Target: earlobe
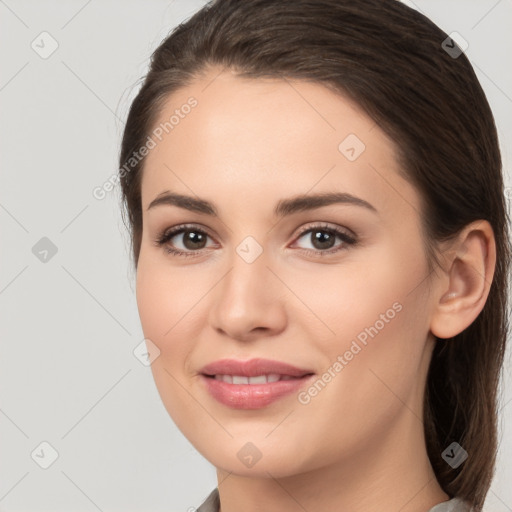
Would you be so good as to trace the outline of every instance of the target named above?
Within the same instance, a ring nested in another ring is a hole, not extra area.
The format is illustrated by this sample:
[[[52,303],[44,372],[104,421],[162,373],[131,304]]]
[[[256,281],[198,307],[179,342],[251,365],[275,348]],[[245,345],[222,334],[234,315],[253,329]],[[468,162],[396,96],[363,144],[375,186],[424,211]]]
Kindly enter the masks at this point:
[[[431,332],[438,338],[446,339],[457,335],[471,324],[481,312],[487,299],[494,274],[496,259],[494,234],[491,226],[487,221],[479,220],[468,225],[460,234],[456,242],[452,245],[447,267],[439,278],[438,293],[432,296],[434,302],[430,326]]]

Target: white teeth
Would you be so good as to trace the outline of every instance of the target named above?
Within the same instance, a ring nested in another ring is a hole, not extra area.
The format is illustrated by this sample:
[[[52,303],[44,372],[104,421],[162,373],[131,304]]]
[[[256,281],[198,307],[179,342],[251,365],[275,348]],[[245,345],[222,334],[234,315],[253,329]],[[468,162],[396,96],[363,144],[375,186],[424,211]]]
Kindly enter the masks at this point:
[[[232,376],[228,375],[216,375],[214,376],[215,380],[222,381],[229,383],[232,383]]]
[[[265,375],[261,375],[259,376],[249,377],[248,382],[250,384],[263,384],[267,383],[267,378]]]
[[[217,380],[225,382],[231,384],[260,384],[271,383],[276,382],[280,380],[289,380],[295,377],[276,374],[269,374],[267,375],[262,375],[250,377],[243,376],[229,375],[216,375],[213,377]]]

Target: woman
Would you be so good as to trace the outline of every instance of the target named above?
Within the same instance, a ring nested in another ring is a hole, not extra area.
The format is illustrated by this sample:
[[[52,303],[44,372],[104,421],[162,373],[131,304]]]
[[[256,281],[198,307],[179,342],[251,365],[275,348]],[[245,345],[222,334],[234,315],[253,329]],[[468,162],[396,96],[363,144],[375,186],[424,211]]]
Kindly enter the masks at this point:
[[[497,389],[506,341],[506,292],[510,255],[499,148],[492,112],[470,64],[456,43],[424,16],[395,0],[216,0],[176,28],[153,54],[149,73],[130,110],[122,142],[120,176],[137,275],[137,300],[142,326],[153,361],[151,370],[164,405],[184,435],[217,468],[218,486],[198,510],[204,512],[247,510],[322,510],[434,512],[481,510],[493,475],[496,450]]]

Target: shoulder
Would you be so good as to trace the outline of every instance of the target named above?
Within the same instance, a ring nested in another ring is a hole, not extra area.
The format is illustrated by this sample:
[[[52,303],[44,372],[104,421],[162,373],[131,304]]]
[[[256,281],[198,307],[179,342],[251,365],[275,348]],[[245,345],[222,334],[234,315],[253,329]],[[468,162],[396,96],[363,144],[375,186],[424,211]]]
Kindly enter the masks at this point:
[[[430,509],[429,512],[472,512],[472,508],[470,504],[463,500],[455,497],[449,500],[439,504]]]
[[[429,512],[473,512],[470,504],[458,498],[453,498],[450,500],[439,504],[430,509]],[[214,488],[203,503],[197,508],[196,512],[218,512],[220,507],[220,502],[218,488]]]
[[[208,496],[204,502],[197,508],[196,512],[218,512],[220,507],[220,500],[218,490],[216,487]]]

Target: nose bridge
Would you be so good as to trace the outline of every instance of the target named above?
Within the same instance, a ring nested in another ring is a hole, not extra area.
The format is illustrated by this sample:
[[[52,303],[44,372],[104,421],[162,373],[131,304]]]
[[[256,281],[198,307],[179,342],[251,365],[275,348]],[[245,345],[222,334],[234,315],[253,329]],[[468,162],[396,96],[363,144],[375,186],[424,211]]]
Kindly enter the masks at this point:
[[[232,298],[240,307],[242,301],[254,307],[259,299],[263,298],[262,294],[269,293],[272,287],[268,279],[273,276],[267,267],[270,262],[268,258],[268,252],[253,236],[248,236],[235,248],[230,261],[230,271],[225,280],[223,287],[222,294],[224,298]]]
[[[214,296],[214,301],[211,311],[211,319],[212,326],[223,331],[233,337],[242,338],[257,328],[267,328],[276,329],[284,320],[284,311],[281,305],[276,301],[278,281],[268,267],[271,263],[268,252],[254,237],[248,236],[235,248],[229,260],[229,270],[220,283]]]

